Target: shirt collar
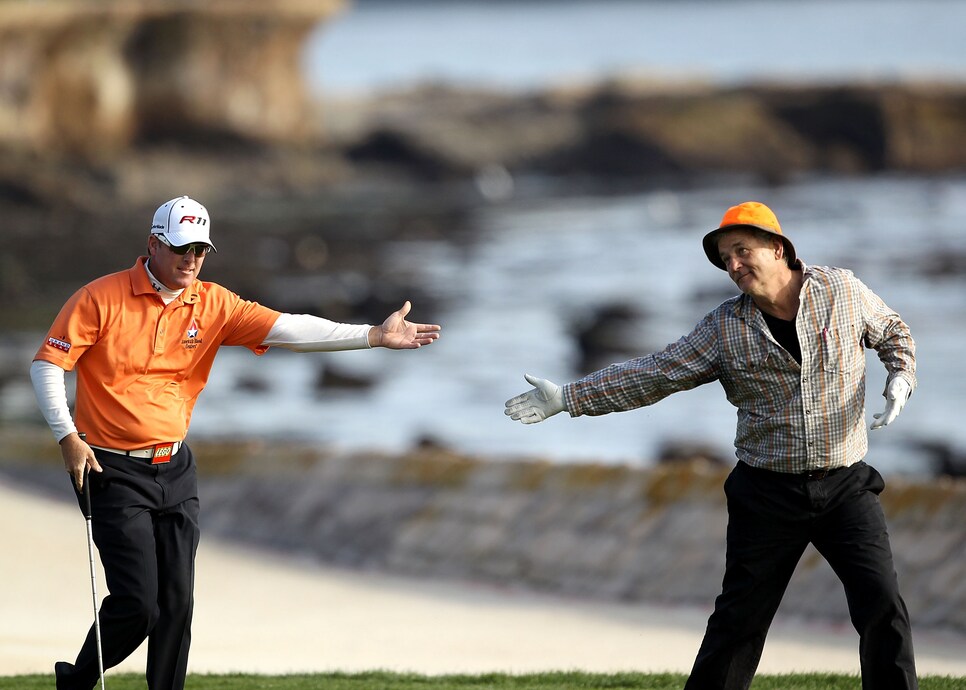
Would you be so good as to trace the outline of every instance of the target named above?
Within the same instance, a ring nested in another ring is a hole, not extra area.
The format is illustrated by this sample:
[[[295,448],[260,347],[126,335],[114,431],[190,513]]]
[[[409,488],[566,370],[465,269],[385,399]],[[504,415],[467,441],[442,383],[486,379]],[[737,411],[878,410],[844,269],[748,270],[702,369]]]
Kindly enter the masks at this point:
[[[150,294],[157,294],[158,292],[152,284],[146,265],[149,257],[145,256],[140,256],[129,271],[129,275],[131,282],[132,290],[135,295]],[[198,302],[200,298],[201,284],[199,280],[194,280],[189,288],[184,289],[179,298],[185,303],[189,304]]]
[[[735,315],[749,322],[756,322],[759,318],[756,314],[760,315],[760,311],[755,304],[753,298],[743,293],[736,297],[733,307]],[[803,283],[800,295],[803,295],[810,280],[813,275],[813,271],[800,259],[796,259],[796,269],[802,271],[803,275]]]

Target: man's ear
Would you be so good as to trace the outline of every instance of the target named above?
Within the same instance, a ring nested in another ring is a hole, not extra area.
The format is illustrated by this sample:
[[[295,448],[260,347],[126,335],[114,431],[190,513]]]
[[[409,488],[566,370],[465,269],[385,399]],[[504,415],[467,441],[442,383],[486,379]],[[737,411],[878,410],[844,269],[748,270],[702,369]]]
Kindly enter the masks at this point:
[[[776,259],[784,259],[784,243],[779,239],[775,238],[772,240]]]

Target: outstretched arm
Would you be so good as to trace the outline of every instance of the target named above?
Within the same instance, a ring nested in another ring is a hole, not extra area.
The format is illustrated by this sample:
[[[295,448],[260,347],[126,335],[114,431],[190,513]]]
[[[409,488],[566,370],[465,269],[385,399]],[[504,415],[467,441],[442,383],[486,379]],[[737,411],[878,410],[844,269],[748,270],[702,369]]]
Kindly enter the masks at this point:
[[[401,308],[390,315],[381,326],[374,326],[369,329],[368,340],[370,347],[385,347],[391,349],[415,349],[432,343],[440,337],[441,326],[434,324],[425,324],[408,322],[405,318],[411,309],[411,303],[407,300]]]
[[[412,324],[404,319],[411,306],[408,300],[401,309],[395,312],[380,326],[345,324],[306,314],[280,314],[262,345],[280,347],[298,352],[325,352],[364,349],[380,346],[396,349],[413,349],[432,342],[439,337],[440,325]]]

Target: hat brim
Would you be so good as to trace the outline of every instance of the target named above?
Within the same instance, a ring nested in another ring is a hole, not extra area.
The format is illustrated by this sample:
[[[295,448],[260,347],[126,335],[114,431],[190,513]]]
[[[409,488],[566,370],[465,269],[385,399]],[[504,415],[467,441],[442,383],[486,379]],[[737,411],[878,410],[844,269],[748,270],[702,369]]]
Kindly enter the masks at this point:
[[[790,266],[794,265],[797,259],[795,248],[788,238],[765,226],[743,223],[721,226],[713,230],[704,236],[702,242],[705,253],[710,262],[721,270],[728,271],[719,255],[717,243],[717,239],[720,234],[731,230],[744,229],[758,230],[763,231],[781,240],[784,246],[786,263]]]

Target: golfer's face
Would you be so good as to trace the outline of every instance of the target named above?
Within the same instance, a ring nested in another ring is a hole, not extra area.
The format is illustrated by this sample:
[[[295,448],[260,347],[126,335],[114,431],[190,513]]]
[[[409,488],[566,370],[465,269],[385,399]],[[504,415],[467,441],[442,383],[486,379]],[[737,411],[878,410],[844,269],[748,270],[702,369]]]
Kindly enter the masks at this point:
[[[202,267],[205,257],[203,253],[198,256],[194,246],[183,253],[177,253],[185,248],[172,248],[166,245],[155,236],[149,237],[150,268],[152,273],[163,285],[172,290],[177,290],[189,287],[198,276]]]
[[[753,296],[762,292],[780,263],[785,261],[777,256],[775,244],[758,238],[755,233],[747,230],[733,230],[722,234],[718,241],[719,255],[725,266],[730,277],[744,293]]]

